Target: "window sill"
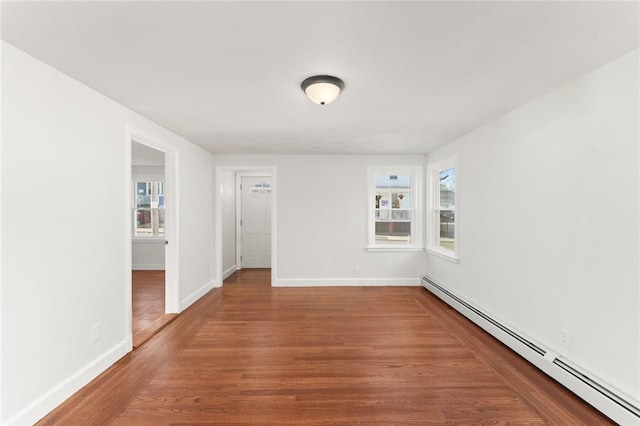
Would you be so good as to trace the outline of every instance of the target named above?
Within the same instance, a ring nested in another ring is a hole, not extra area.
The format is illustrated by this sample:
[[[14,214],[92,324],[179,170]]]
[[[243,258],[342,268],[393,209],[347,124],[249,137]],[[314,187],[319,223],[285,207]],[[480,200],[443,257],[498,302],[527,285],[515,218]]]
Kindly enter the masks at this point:
[[[138,243],[164,243],[165,239],[164,237],[132,237],[132,241]]]
[[[408,246],[401,246],[403,247],[396,246],[372,245],[364,247],[367,251],[376,252],[413,252],[422,251],[422,247]]]
[[[439,257],[451,262],[455,263],[459,263],[460,259],[456,255],[452,254],[431,248],[427,247],[423,249],[429,254],[436,255],[434,256]]]

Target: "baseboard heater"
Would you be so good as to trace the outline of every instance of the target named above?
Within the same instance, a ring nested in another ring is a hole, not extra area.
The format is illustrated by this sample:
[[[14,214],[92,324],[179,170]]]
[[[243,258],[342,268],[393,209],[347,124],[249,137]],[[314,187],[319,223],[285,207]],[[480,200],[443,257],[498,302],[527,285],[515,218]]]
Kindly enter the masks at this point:
[[[628,397],[587,373],[561,356],[526,337],[474,306],[425,275],[421,279],[424,287],[513,350],[554,379],[616,422],[622,425],[640,425],[640,407]]]

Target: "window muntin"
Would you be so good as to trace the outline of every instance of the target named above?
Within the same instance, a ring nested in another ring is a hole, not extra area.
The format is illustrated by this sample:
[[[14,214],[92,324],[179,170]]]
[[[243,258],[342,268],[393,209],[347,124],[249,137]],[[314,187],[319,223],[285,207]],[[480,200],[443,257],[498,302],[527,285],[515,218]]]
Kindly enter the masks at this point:
[[[417,188],[420,181],[420,172],[419,167],[411,166],[402,166],[400,167],[369,167],[369,196],[368,203],[369,227],[368,248],[396,250],[413,249],[420,246],[420,236],[419,223],[420,215],[415,214],[418,205]]]
[[[136,237],[164,237],[165,209],[164,181],[136,181],[134,185],[135,190],[134,197],[134,228],[133,235]]]
[[[457,194],[456,188],[457,174],[457,161],[452,158],[428,166],[430,200],[428,214],[428,240],[427,249],[457,260],[457,218],[456,214]]]

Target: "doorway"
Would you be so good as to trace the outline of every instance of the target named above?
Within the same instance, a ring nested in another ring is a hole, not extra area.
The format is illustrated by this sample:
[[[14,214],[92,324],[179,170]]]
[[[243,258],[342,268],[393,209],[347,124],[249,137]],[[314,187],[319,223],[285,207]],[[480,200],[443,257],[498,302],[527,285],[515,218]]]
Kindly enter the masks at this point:
[[[240,197],[239,228],[240,240],[239,261],[240,269],[255,268],[271,268],[271,210],[272,182],[270,177],[264,176],[247,176],[239,173],[240,185]]]
[[[170,250],[172,240],[177,240],[175,233],[175,155],[132,137],[131,142],[131,225],[130,229],[131,249],[131,285],[130,290],[131,316],[129,323],[133,349],[140,346],[177,316],[177,283],[175,279],[175,250]]]
[[[277,206],[277,189],[276,166],[216,166],[215,170],[217,190],[215,194],[215,246],[216,250],[215,265],[216,286],[221,286],[224,280],[232,275],[235,271],[247,268],[265,267],[270,268],[271,284],[276,283],[277,271],[277,234],[276,230],[277,222],[271,218],[276,218]],[[251,201],[245,201],[245,205],[253,203],[257,205],[255,211],[262,212],[257,218],[263,220],[259,226],[262,230],[259,234],[252,237],[245,236],[243,242],[241,220],[243,225],[254,220],[251,218],[243,218],[243,209],[241,185],[243,178],[257,178],[257,181],[248,182],[242,187],[248,190],[254,188],[253,194],[259,197]],[[246,245],[253,246],[256,250],[248,256],[262,263],[252,263],[252,259],[246,259],[244,251]]]

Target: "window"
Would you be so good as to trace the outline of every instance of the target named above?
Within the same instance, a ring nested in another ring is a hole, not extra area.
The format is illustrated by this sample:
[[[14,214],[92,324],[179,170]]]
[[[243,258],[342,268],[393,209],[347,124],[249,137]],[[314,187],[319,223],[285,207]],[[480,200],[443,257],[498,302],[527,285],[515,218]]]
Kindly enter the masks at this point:
[[[369,225],[368,250],[386,250],[393,251],[421,249],[420,214],[416,211],[419,205],[418,190],[420,180],[420,167],[369,167],[369,193],[368,203]]]
[[[456,187],[457,177],[457,162],[454,157],[428,166],[427,170],[429,191],[428,226],[427,235],[428,239],[427,250],[457,261],[457,219],[456,215],[457,195]]]
[[[164,181],[135,181],[134,186],[134,237],[164,237],[165,209]]]

